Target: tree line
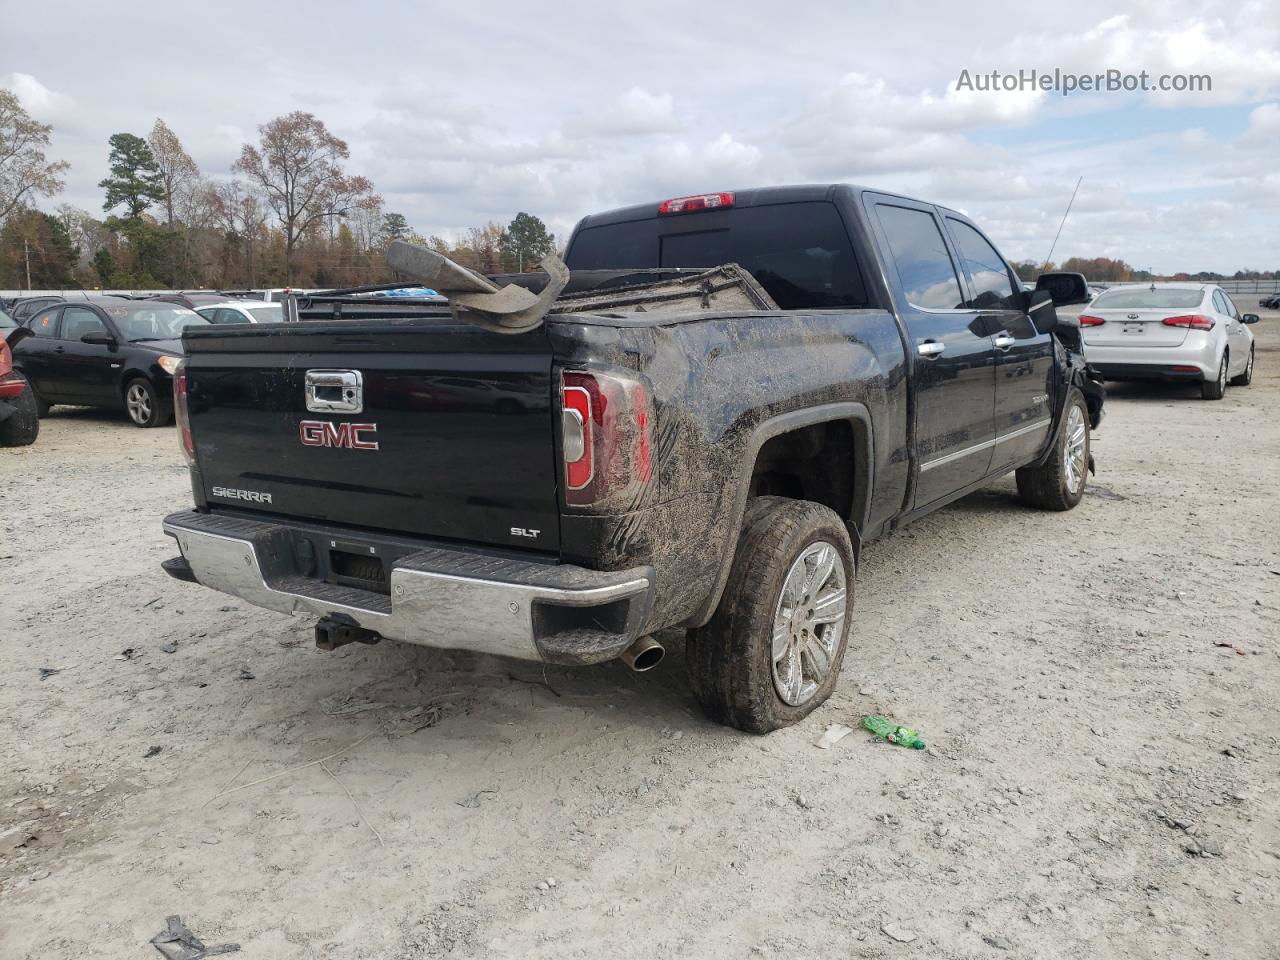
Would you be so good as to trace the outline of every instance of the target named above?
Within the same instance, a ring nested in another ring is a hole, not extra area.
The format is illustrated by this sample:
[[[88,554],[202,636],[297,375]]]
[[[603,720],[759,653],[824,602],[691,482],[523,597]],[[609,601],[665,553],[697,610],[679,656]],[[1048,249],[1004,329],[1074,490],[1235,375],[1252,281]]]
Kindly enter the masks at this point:
[[[1065,260],[1059,265],[1052,262],[1043,263],[1032,260],[1025,260],[1014,264],[1014,268],[1020,279],[1032,282],[1043,272],[1063,271],[1081,273],[1090,281],[1107,282],[1139,282],[1151,280],[1196,281],[1212,282],[1228,279],[1251,280],[1280,280],[1280,270],[1271,271],[1239,270],[1230,276],[1212,271],[1201,271],[1194,273],[1180,272],[1166,276],[1133,267],[1123,260],[1103,257],[1093,258],[1072,257]]]
[[[14,93],[0,88],[0,288],[170,288],[337,287],[396,282],[384,261],[385,246],[394,238],[424,244],[473,269],[488,273],[532,270],[556,245],[540,218],[520,211],[506,227],[492,221],[450,237],[418,235],[400,212],[388,211],[370,179],[348,172],[349,147],[312,114],[298,110],[260,125],[258,143],[245,143],[228,177],[211,177],[201,171],[174,131],[159,118],[146,136],[121,131],[108,138],[102,217],[63,202],[52,214],[35,208],[36,199],[56,197],[64,187],[68,163],[47,157],[52,127],[29,116]],[[1117,259],[1074,257],[1057,266],[1028,260],[1014,264],[1020,278],[1033,281],[1042,269],[1074,271],[1100,282],[1142,281],[1157,277]],[[1237,279],[1280,279],[1280,271],[1238,270]],[[1226,280],[1220,273],[1203,272],[1174,274],[1174,279]]]
[[[450,237],[419,235],[400,212],[388,211],[370,179],[348,172],[349,147],[311,113],[296,111],[259,126],[258,143],[245,143],[227,178],[202,173],[176,133],[160,118],[146,136],[121,131],[108,138],[101,216],[63,202],[52,214],[35,208],[35,199],[59,195],[70,165],[46,156],[53,127],[31,118],[13,93],[0,88],[0,289],[341,287],[398,282],[383,259],[387,243],[399,238],[426,245],[469,267],[488,273],[532,270],[556,245],[540,218],[522,211],[506,226],[491,222]]]

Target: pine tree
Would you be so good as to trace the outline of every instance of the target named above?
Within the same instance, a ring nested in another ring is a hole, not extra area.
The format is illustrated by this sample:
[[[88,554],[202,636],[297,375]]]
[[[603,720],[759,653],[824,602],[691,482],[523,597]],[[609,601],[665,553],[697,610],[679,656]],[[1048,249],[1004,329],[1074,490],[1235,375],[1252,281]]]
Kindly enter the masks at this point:
[[[112,149],[109,157],[110,175],[98,184],[107,191],[103,209],[109,211],[122,204],[126,207],[128,220],[137,220],[148,206],[162,200],[165,195],[163,179],[150,148],[144,139],[128,133],[118,133],[108,139]]]

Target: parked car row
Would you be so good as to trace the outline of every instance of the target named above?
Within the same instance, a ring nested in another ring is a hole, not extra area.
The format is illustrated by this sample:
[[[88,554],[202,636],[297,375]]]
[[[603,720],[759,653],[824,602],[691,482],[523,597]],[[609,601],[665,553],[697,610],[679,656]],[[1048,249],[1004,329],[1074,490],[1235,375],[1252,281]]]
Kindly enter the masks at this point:
[[[209,321],[188,308],[164,301],[105,298],[80,302],[55,303],[35,313],[26,325],[31,334],[14,347],[14,363],[30,383],[40,416],[44,416],[52,405],[65,404],[124,410],[138,427],[156,427],[172,422],[172,378],[182,356],[181,331],[191,325],[208,325]]]
[[[42,418],[53,405],[64,404],[122,410],[140,427],[162,426],[172,421],[172,376],[182,355],[181,330],[190,325],[271,323],[282,321],[282,303],[217,294],[179,293],[137,298],[111,296],[75,298],[58,295],[47,295],[19,300],[5,317],[8,328],[22,328],[30,333],[5,349],[11,378],[22,378],[22,404]],[[4,391],[18,389],[0,382],[0,403],[4,402]],[[0,410],[0,423],[10,423],[6,408]]]

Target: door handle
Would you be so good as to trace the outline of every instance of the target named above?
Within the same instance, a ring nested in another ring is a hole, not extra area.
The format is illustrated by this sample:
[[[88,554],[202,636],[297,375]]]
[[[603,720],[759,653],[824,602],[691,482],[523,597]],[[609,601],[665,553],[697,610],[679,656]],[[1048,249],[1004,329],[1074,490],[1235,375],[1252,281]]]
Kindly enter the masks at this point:
[[[995,336],[994,345],[997,349],[1004,350],[1008,350],[1016,343],[1016,339],[1005,331],[1002,331]]]
[[[933,340],[926,340],[918,343],[917,348],[918,355],[927,359],[933,359],[939,356],[945,351],[946,347],[944,343]]]
[[[55,347],[53,352],[60,354],[65,352],[64,347],[60,346]]]

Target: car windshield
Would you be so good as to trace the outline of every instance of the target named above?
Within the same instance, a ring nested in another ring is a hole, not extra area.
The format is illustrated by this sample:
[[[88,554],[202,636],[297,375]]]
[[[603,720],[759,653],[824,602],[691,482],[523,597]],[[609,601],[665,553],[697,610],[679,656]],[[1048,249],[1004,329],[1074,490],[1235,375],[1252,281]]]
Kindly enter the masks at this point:
[[[1199,289],[1171,288],[1146,288],[1117,289],[1102,293],[1093,301],[1092,306],[1096,308],[1133,309],[1143,309],[1186,308],[1198,306],[1202,302],[1203,292]]]
[[[279,304],[268,304],[260,307],[257,306],[244,308],[252,315],[255,321],[262,323],[282,321],[282,306]]]
[[[178,338],[185,327],[196,325],[206,325],[208,321],[190,309],[176,305],[150,303],[144,306],[132,304],[111,305],[104,307],[123,337],[131,342]]]
[[[0,309],[0,329],[10,329],[17,326],[17,324],[4,310]]]

